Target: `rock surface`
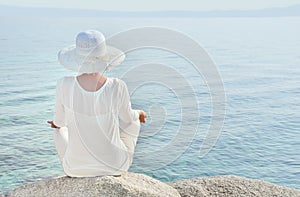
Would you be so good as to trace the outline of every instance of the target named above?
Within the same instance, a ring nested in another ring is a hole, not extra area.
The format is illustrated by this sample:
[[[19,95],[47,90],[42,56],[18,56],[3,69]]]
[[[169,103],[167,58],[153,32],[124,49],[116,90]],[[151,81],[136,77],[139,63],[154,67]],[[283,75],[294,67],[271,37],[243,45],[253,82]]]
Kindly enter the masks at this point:
[[[170,197],[174,197],[178,196],[187,197],[216,196],[220,197],[225,196],[267,196],[278,196],[300,197],[300,191],[259,180],[246,178],[237,176],[226,176],[204,177],[188,179],[171,182],[166,184],[142,174],[132,173],[128,172],[119,177],[108,176],[88,178],[74,178],[64,177],[48,180],[22,186],[8,193],[7,197],[24,196],[33,196],[37,197],[41,196],[45,196],[49,197],[54,196],[80,196],[101,196],[110,197],[114,196],[141,197]],[[0,197],[4,197],[1,193]]]
[[[246,178],[237,176],[216,176],[214,177],[205,177],[189,179],[181,180],[167,183],[178,190],[182,197],[191,197],[195,196],[199,197],[204,196],[216,196],[220,197],[225,196],[267,196],[265,197],[274,196],[279,196],[300,197],[300,191],[298,190],[285,187],[259,180]]]
[[[173,188],[167,184],[163,183],[148,176],[140,174],[127,172],[123,174],[119,177],[108,176],[88,178],[74,178],[64,177],[42,181],[36,183],[25,185],[14,190],[8,193],[8,197],[23,196],[49,196],[47,197],[56,196],[85,196],[83,197],[92,196],[106,196],[104,197],[120,196],[137,197],[135,196],[144,197],[155,197],[159,196],[164,197],[173,197],[180,196],[176,189]]]
[[[1,194],[0,192],[0,197],[5,197]]]

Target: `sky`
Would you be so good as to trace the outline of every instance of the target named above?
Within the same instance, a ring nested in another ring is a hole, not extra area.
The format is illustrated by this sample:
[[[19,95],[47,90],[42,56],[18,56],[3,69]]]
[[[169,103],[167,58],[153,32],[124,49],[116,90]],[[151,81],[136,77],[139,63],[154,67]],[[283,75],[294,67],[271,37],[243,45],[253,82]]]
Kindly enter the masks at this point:
[[[171,10],[183,10],[198,11],[221,10],[246,10],[267,8],[276,7],[284,7],[296,4],[300,4],[300,0],[83,0],[17,0],[0,0],[0,5],[26,6],[29,7],[43,7],[66,8],[72,8],[89,9],[104,10],[127,11],[148,11]]]

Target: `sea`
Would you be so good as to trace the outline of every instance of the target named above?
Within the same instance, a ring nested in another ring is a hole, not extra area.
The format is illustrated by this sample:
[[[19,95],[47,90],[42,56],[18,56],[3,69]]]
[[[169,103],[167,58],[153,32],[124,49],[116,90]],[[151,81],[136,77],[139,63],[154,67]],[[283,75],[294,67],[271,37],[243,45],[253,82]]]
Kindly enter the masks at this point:
[[[127,51],[125,61],[120,65],[111,69],[105,74],[109,77],[121,78],[127,83],[131,98],[132,108],[145,110],[148,114],[147,123],[142,125],[133,163],[129,171],[144,174],[165,182],[195,177],[229,175],[234,175],[267,181],[284,186],[300,189],[300,30],[300,17],[204,18],[171,18],[96,17],[53,17],[12,16],[0,19],[0,193],[6,193],[22,185],[64,175],[54,146],[53,135],[54,130],[49,127],[47,120],[53,120],[56,81],[63,77],[77,74],[62,67],[57,60],[57,52],[67,46],[75,43],[76,33],[89,29],[95,29],[103,32],[105,36],[124,35],[126,31],[153,30],[167,30],[176,34],[169,36],[146,32],[140,39],[141,46],[134,47],[135,37],[130,37],[125,41],[132,50]],[[209,58],[211,65],[205,69],[196,69],[204,65],[195,65],[194,59]],[[208,148],[205,154],[200,153],[207,136],[214,138],[207,143]],[[165,43],[173,43],[172,47],[167,49]],[[205,75],[207,70],[213,71],[212,75]],[[212,85],[209,78],[218,82]],[[150,42],[159,38],[162,42]],[[211,128],[217,128],[211,136]],[[196,47],[203,50],[197,53]],[[214,96],[223,99],[214,100]],[[114,46],[118,45],[115,39]]]

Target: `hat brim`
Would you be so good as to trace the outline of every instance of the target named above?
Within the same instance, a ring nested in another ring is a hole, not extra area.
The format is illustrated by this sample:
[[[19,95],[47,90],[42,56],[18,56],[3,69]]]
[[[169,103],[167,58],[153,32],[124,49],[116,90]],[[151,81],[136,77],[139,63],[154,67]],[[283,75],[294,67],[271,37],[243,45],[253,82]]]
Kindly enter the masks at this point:
[[[59,51],[58,56],[58,60],[65,68],[76,72],[87,73],[103,72],[111,68],[112,67],[116,66],[123,62],[125,58],[125,54],[120,50],[114,47],[107,45],[106,48],[106,53],[103,55],[99,57],[87,56],[82,56],[77,54],[76,51],[76,47],[75,45],[71,45]]]

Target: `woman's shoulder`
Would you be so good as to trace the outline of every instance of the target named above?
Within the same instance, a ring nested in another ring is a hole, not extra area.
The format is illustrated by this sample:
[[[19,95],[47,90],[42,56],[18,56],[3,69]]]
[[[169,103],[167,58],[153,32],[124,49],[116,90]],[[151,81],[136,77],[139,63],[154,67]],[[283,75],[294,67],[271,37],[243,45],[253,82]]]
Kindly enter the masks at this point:
[[[117,78],[110,78],[112,77],[106,79],[109,80],[110,83],[115,86],[122,86],[127,84],[121,79]]]
[[[57,90],[58,89],[64,89],[62,88],[68,86],[68,87],[73,84],[74,86],[74,76],[65,76],[60,78],[59,78],[56,83]]]
[[[107,78],[109,79],[109,83],[112,85],[110,86],[119,90],[121,90],[127,87],[126,83],[121,79],[117,78]]]

